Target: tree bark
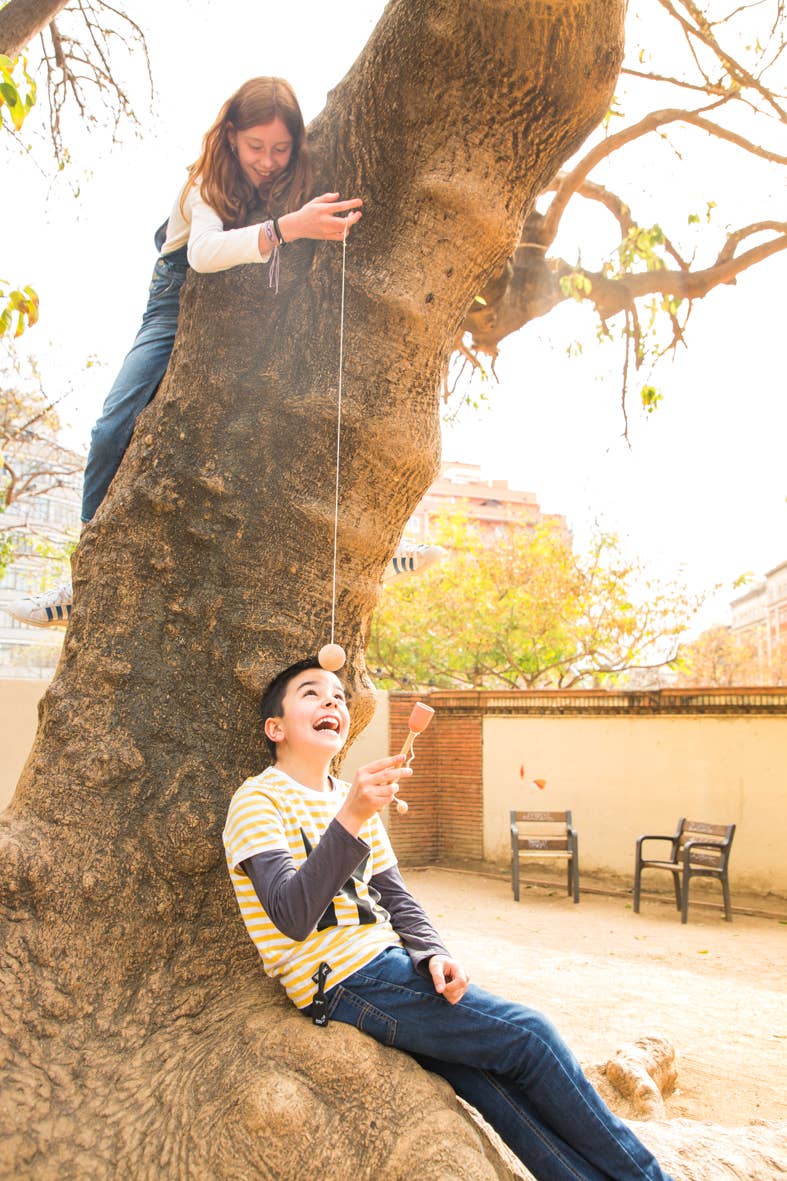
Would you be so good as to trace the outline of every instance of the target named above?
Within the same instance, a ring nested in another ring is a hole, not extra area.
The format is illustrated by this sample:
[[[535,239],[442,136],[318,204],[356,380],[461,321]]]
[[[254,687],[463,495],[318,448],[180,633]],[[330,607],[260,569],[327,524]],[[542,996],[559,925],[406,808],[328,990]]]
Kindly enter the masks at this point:
[[[67,4],[70,0],[10,0],[7,4],[0,9],[0,52],[13,59],[28,45],[30,41],[48,25]]]
[[[0,1177],[49,1178],[299,1178],[330,1170],[331,1178],[481,1178],[513,1175],[442,1085],[410,1061],[340,1026],[315,1031],[266,979],[236,911],[223,863],[220,829],[234,787],[266,762],[256,710],[261,687],[277,668],[316,649],[330,637],[340,249],[298,241],[284,250],[279,294],[269,291],[266,267],[249,267],[187,281],[173,360],[155,401],[140,419],[128,454],[94,523],[84,531],[74,564],[76,603],[58,672],[41,705],[39,733],[13,802],[0,824],[3,958],[0,982],[6,1103],[0,1115]],[[451,343],[474,294],[512,251],[531,200],[605,112],[622,56],[622,1],[392,0],[365,50],[310,131],[320,190],[364,195],[365,214],[348,247],[336,638],[347,648],[354,727],[363,726],[372,706],[362,650],[384,566],[437,467],[439,385]]]

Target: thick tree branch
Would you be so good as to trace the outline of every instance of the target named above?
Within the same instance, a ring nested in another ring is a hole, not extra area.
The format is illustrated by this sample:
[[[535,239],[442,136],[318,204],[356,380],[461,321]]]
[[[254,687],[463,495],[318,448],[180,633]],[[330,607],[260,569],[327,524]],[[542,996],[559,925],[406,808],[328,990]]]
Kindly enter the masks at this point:
[[[621,239],[625,238],[629,231],[635,224],[630,208],[625,201],[610,190],[600,184],[586,179],[579,186],[575,191],[577,195],[600,204],[608,210],[618,223],[620,229]],[[554,191],[561,186],[567,174],[560,172],[545,191]]]
[[[41,32],[67,4],[69,0],[10,0],[10,2],[0,9],[0,52],[12,59],[16,58],[37,34]]]
[[[778,236],[735,257],[722,257],[724,250],[712,266],[696,271],[659,270],[627,275],[620,279],[610,279],[598,273],[581,270],[591,283],[591,290],[588,297],[604,318],[615,315],[636,300],[651,295],[660,295],[689,300],[701,298],[720,285],[734,283],[738,275],[767,258],[787,249],[787,223],[775,223],[783,228]],[[566,274],[576,269],[567,268]],[[568,264],[560,263],[561,269]]]
[[[593,304],[603,321],[634,307],[636,299],[659,295],[690,301],[701,298],[720,285],[734,283],[739,274],[787,248],[787,222],[761,221],[733,232],[727,238],[715,261],[708,267],[692,271],[680,264],[678,269],[665,268],[613,277],[571,264],[562,259],[547,259],[543,250],[528,244],[520,247],[515,256],[511,280],[502,296],[471,309],[461,327],[472,335],[474,348],[494,357],[502,340],[533,319],[541,317],[566,300],[579,297],[577,287],[567,288],[561,281],[578,274],[588,281],[589,288],[582,298]],[[736,256],[735,251],[742,241],[757,233],[773,231],[774,237]],[[681,337],[681,329],[673,322],[673,339]],[[537,223],[532,233],[538,237]]]

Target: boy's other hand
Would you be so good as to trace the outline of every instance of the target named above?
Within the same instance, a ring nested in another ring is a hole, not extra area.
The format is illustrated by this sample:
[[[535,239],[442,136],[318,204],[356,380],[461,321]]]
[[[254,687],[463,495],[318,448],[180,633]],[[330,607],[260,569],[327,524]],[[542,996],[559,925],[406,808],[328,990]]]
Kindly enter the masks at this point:
[[[460,964],[452,958],[441,955],[435,955],[429,959],[429,969],[436,992],[444,997],[450,1004],[456,1004],[464,995],[470,982],[469,977]]]
[[[346,800],[335,817],[352,835],[357,836],[363,824],[393,800],[399,780],[412,775],[412,769],[404,765],[405,756],[398,754],[375,761],[358,769],[354,778]]]

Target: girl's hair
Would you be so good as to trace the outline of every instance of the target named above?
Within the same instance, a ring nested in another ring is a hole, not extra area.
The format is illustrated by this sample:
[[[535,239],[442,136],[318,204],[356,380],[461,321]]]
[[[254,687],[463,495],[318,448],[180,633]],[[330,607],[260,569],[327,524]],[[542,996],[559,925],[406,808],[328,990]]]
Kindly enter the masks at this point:
[[[192,186],[199,183],[201,196],[219,214],[226,229],[237,228],[245,224],[251,211],[259,202],[259,193],[243,174],[233,153],[229,135],[230,126],[237,132],[268,123],[277,117],[281,118],[292,138],[292,152],[287,166],[276,179],[267,197],[267,213],[273,216],[299,209],[308,198],[311,181],[311,169],[302,114],[292,87],[283,78],[261,77],[249,80],[223,105],[216,120],[204,137],[201,155],[188,169],[188,180],[181,199],[181,207]]]

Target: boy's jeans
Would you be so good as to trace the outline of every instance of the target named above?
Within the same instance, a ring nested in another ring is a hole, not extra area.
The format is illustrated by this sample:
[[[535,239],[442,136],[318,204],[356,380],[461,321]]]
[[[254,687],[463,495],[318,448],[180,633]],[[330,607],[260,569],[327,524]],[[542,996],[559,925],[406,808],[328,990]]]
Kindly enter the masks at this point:
[[[471,984],[461,1002],[453,1006],[435,992],[432,981],[417,974],[404,948],[389,948],[327,994],[329,1019],[350,1023],[382,1043],[408,1052],[424,1067],[446,1078],[457,1094],[477,1109],[539,1181],[671,1181],[632,1131],[608,1109],[553,1026],[538,1012],[487,993]]]
[[[187,272],[186,247],[157,259],[150,286],[148,302],[138,334],[105,401],[101,415],[93,429],[84,479],[81,519],[85,522],[90,521],[101,503],[127,449],[137,417],[153,397],[166,371],[174,343],[178,319],[180,291]]]

